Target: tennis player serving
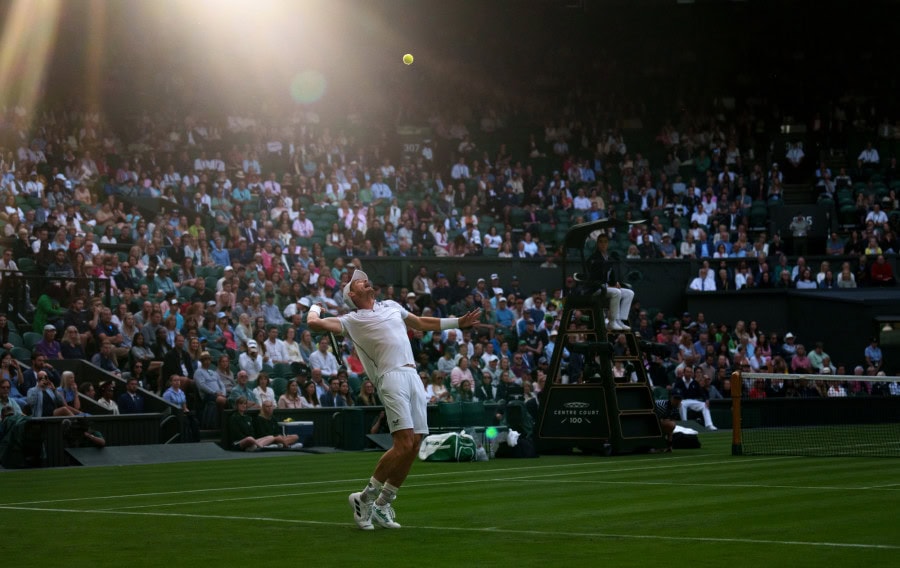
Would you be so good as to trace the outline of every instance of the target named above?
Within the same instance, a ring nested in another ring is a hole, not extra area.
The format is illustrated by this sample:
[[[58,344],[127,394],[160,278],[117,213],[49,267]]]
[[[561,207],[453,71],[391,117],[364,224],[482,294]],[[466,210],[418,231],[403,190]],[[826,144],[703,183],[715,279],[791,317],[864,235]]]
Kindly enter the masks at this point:
[[[428,433],[426,410],[427,400],[424,386],[416,371],[414,359],[406,329],[438,332],[449,329],[470,327],[479,321],[481,310],[476,309],[459,318],[418,317],[392,300],[375,302],[375,292],[366,274],[357,269],[343,289],[344,303],[352,310],[345,316],[321,319],[321,306],[315,305],[310,309],[307,322],[310,329],[319,332],[330,332],[347,336],[356,348],[368,376],[374,383],[384,406],[388,425],[393,439],[393,447],[381,457],[372,476],[363,491],[350,494],[349,499],[356,524],[363,530],[373,530],[375,523],[386,528],[399,528],[392,505],[399,488],[406,478],[416,457],[422,437]]]

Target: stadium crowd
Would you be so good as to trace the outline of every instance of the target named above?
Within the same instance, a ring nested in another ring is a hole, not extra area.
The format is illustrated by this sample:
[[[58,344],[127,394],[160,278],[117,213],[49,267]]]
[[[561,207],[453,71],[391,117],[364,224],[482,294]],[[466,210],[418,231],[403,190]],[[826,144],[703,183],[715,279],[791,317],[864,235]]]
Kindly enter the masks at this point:
[[[10,379],[11,399],[34,412],[28,393],[47,377],[64,391],[51,403],[61,414],[73,401],[45,359],[85,359],[161,394],[178,378],[172,400],[184,405],[179,389],[222,408],[243,397],[251,409],[270,400],[282,408],[378,403],[351,345],[313,337],[305,327],[305,312],[315,303],[336,314],[344,309],[340,288],[372,257],[404,257],[421,267],[412,282],[378,282],[380,297],[396,300],[417,314],[455,316],[479,304],[484,311],[482,325],[472,331],[410,336],[432,401],[533,397],[545,382],[560,326],[561,303],[575,282],[553,290],[533,290],[515,278],[503,283],[494,273],[465,274],[452,270],[452,258],[470,256],[534,259],[533,268],[553,270],[563,252],[561,238],[571,224],[606,218],[648,221],[612,235],[611,249],[622,258],[693,258],[702,264],[697,278],[679,285],[697,291],[754,288],[839,288],[896,285],[888,255],[897,254],[900,179],[895,156],[884,152],[898,136],[895,128],[864,104],[834,102],[825,113],[811,112],[803,142],[774,135],[773,108],[688,105],[661,120],[588,87],[569,91],[561,107],[535,110],[498,95],[451,106],[401,100],[400,117],[421,117],[431,131],[400,157],[390,131],[396,125],[317,111],[315,106],[268,112],[199,113],[185,110],[174,100],[159,113],[140,112],[117,123],[103,113],[64,107],[11,106],[0,111],[3,251],[0,273],[7,285],[18,272],[52,279],[28,290],[24,312],[31,325],[0,316],[1,379]],[[790,348],[795,338],[747,326],[643,312],[636,303],[629,322],[642,338],[669,346],[670,354],[647,361],[656,385],[674,385],[688,367],[709,379],[709,396],[728,393],[722,374],[736,368],[878,373],[884,362],[861,354],[858,361],[809,363]],[[821,252],[840,260],[811,266],[784,239],[805,235],[802,219],[790,227],[771,227],[768,214],[792,184],[816,188],[816,200],[834,208],[842,223]],[[579,381],[583,362],[566,351],[566,380]],[[870,141],[857,146],[850,133],[862,133]],[[629,126],[636,118],[654,137]],[[109,306],[102,300],[105,288],[112,290]],[[26,344],[25,332],[41,336]]]

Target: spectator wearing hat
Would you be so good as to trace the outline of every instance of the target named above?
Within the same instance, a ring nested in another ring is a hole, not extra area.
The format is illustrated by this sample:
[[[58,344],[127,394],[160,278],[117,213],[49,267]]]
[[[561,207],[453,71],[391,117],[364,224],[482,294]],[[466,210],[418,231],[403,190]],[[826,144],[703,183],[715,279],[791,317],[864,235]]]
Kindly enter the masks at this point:
[[[258,343],[254,340],[247,341],[247,353],[242,353],[239,357],[239,368],[247,373],[250,380],[255,380],[262,369],[264,364],[265,358],[260,352]]]
[[[512,331],[515,325],[516,319],[515,312],[509,308],[507,298],[502,296],[497,299],[497,308],[495,312],[497,320],[496,324],[498,328],[503,330],[508,333]]]
[[[493,295],[492,292],[487,286],[486,280],[483,278],[478,278],[476,282],[476,286],[471,290],[472,294],[479,295],[482,299],[491,297]]]
[[[51,324],[46,324],[43,329],[43,338],[34,345],[33,351],[45,356],[48,360],[61,359],[61,344],[56,340],[57,330],[55,326]]]
[[[796,339],[794,333],[789,332],[784,335],[784,342],[781,347],[781,354],[788,366],[790,366],[792,358],[797,354],[797,345],[795,342]]]
[[[107,410],[111,415],[119,415],[120,412],[117,404],[114,398],[115,392],[115,382],[111,379],[100,384],[99,391],[100,396],[96,399],[96,403],[101,407]]]
[[[226,386],[222,381],[217,371],[211,367],[212,360],[211,355],[208,351],[202,351],[199,357],[200,361],[200,365],[194,372],[193,378],[198,390],[203,398],[205,402],[214,402],[220,410],[226,407],[228,394]],[[244,383],[246,386],[246,379]]]
[[[416,301],[416,292],[408,292],[403,303],[403,308],[412,313],[419,315],[421,311]]]
[[[302,321],[302,317],[308,310],[311,304],[309,298],[305,297],[300,297],[294,302],[288,304],[282,312],[286,320],[293,322],[294,316],[299,316]]]

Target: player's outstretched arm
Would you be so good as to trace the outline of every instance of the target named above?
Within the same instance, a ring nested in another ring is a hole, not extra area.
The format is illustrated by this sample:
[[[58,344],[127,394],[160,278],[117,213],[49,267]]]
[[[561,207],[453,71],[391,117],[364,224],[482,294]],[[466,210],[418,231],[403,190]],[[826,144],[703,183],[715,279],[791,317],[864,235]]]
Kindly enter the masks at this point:
[[[457,318],[445,318],[421,317],[410,313],[405,320],[407,326],[413,329],[423,331],[439,331],[447,329],[466,328],[470,327],[479,321],[481,313],[481,309],[475,309],[461,317]]]
[[[313,305],[310,310],[307,317],[307,324],[310,329],[317,332],[327,332],[341,334],[342,332],[342,327],[339,318],[334,317],[325,319],[321,317],[321,307],[317,305]]]

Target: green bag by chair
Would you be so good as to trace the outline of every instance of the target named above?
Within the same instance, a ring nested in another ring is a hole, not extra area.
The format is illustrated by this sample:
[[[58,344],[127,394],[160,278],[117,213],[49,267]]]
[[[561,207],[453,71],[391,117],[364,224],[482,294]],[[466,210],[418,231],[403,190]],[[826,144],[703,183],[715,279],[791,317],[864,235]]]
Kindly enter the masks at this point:
[[[463,432],[451,433],[429,435],[423,440],[419,450],[419,458],[424,461],[475,461],[476,445],[473,437]]]

